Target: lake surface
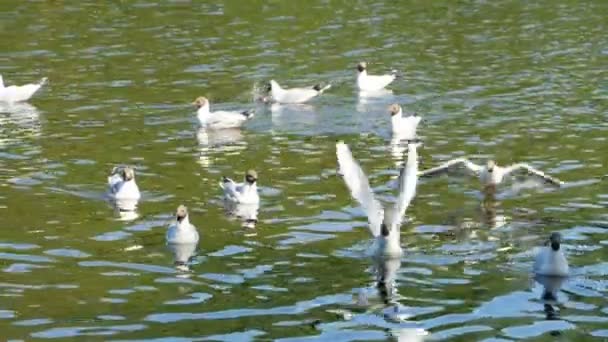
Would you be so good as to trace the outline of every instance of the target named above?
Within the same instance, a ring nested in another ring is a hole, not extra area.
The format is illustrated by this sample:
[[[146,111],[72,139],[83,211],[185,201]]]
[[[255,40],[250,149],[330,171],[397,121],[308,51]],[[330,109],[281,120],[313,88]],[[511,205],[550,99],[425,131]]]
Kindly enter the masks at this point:
[[[608,179],[608,72],[607,1],[545,1],[529,2],[505,1],[225,1],[212,4],[190,1],[7,1],[0,2],[0,70],[6,84],[23,84],[48,76],[50,84],[28,104],[0,108],[0,335],[3,340],[203,340],[226,341],[269,340],[414,340],[416,335],[439,340],[583,340],[608,338]],[[404,152],[390,148],[389,104],[398,103],[425,118],[419,129],[421,168],[429,168],[458,155],[480,162],[492,157],[500,163],[527,162],[571,184],[557,191],[538,184],[503,186],[495,199],[482,199],[477,180],[458,174],[421,181],[400,234],[405,253],[400,264],[382,265],[394,274],[395,284],[385,296],[376,287],[375,265],[364,253],[371,242],[364,215],[336,173],[335,141],[344,139],[366,171],[375,190],[389,200]],[[562,233],[573,276],[560,286],[557,304],[541,301],[542,285],[531,279],[532,251],[554,230]],[[224,214],[218,183],[222,175],[240,179],[248,167],[258,170],[262,201],[255,230]],[[179,203],[187,205],[202,238],[188,272],[177,270],[163,237]],[[122,217],[104,200],[106,177],[114,165],[133,164],[143,196],[136,217]],[[256,109],[256,115],[243,129],[217,133],[199,131],[191,102],[201,94],[210,98],[212,109]],[[289,87],[331,82],[334,88],[306,106],[265,106],[252,99],[271,77]],[[371,74],[397,69],[403,75],[390,88],[394,93],[378,97],[360,97],[354,89],[356,62],[367,60]]]

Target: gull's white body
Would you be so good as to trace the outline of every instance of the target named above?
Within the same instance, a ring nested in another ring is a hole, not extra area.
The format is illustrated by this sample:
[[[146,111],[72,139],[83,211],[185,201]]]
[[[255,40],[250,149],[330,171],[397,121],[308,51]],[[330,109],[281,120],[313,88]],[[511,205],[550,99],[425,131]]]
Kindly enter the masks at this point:
[[[363,70],[358,73],[357,80],[357,86],[360,91],[377,91],[383,89],[396,79],[396,75],[392,74],[384,75],[368,75],[367,70]]]
[[[26,101],[30,99],[46,82],[47,78],[43,78],[36,84],[28,84],[21,86],[11,86],[5,87],[2,76],[0,74],[0,102],[5,102],[10,103]]]
[[[176,221],[171,224],[168,229],[166,235],[166,240],[168,244],[194,244],[198,243],[199,239],[199,235],[196,229],[196,227],[189,222],[189,217],[187,216],[180,222]]]
[[[230,201],[235,203],[246,204],[259,204],[259,197],[256,183],[252,184],[246,183],[248,182],[238,183],[235,182],[231,179],[227,178],[228,182],[220,182],[220,186],[224,192],[224,196],[225,200]]]
[[[535,274],[543,276],[552,276],[563,277],[568,276],[569,270],[568,262],[562,251],[563,246],[559,250],[555,251],[549,246],[542,246],[539,250],[535,257],[535,260],[533,270]]]
[[[197,110],[197,117],[201,126],[210,129],[223,129],[240,127],[249,119],[253,118],[253,113],[249,112],[225,111],[220,111],[210,112],[209,103],[208,101]]]
[[[391,117],[391,123],[393,135],[394,137],[398,137],[400,139],[408,139],[406,140],[414,139],[416,136],[417,128],[421,120],[420,116],[411,115],[404,117],[402,114],[402,110],[403,109],[399,108],[399,112]]]
[[[352,195],[360,204],[368,217],[370,232],[375,239],[374,244],[374,255],[389,258],[399,258],[402,254],[402,249],[400,245],[400,225],[406,210],[414,196],[417,182],[418,162],[418,157],[415,144],[408,144],[409,151],[407,161],[399,176],[399,196],[394,206],[385,210],[375,197],[366,176],[360,166],[354,159],[347,145],[341,142],[336,145],[337,156],[341,174]],[[383,222],[388,229],[388,236],[381,235],[381,229]]]
[[[271,87],[270,91],[273,101],[280,103],[287,104],[295,104],[304,103],[321,94],[326,90],[330,88],[330,84],[318,90],[314,89],[313,87],[305,88],[289,88],[291,89],[282,88],[276,81],[272,80],[270,81]]]
[[[464,158],[458,158],[449,161],[437,167],[427,170],[419,172],[420,177],[429,176],[443,172],[458,166],[462,165],[477,176],[482,184],[486,186],[500,184],[504,180],[506,176],[516,171],[522,170],[532,175],[540,178],[550,183],[557,185],[562,185],[563,182],[548,175],[523,163],[519,163],[506,167],[494,166],[492,172],[489,172],[488,167],[475,164]]]
[[[108,182],[109,194],[111,198],[118,201],[121,200],[128,201],[126,200],[138,201],[141,196],[139,189],[134,178],[125,182],[119,173],[119,168],[115,168],[114,172],[108,177]]]

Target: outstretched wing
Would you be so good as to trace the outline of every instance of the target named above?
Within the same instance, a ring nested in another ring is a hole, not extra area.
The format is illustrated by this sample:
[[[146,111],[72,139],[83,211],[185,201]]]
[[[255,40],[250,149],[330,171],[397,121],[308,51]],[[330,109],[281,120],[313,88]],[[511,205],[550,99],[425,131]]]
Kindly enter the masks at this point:
[[[366,176],[358,163],[354,159],[348,146],[342,142],[336,143],[336,152],[341,175],[350,191],[353,198],[358,201],[361,206],[368,217],[370,225],[370,232],[374,237],[379,235],[383,216],[383,210],[379,201],[375,198]]]
[[[393,214],[392,223],[399,227],[402,220],[408,207],[415,195],[418,177],[418,157],[416,149],[416,144],[408,144],[408,158],[405,166],[401,169],[399,179],[399,193]]]
[[[564,182],[558,179],[548,175],[539,170],[536,169],[524,163],[519,163],[508,167],[504,168],[504,174],[506,175],[515,171],[522,170],[529,174],[540,178],[544,180],[544,181],[553,185],[560,186],[564,184]]]
[[[464,165],[467,169],[476,174],[477,174],[481,171],[482,167],[471,162],[465,158],[457,158],[444,163],[439,166],[423,171],[418,173],[419,177],[424,177],[433,176],[441,173],[446,172],[460,165]]]

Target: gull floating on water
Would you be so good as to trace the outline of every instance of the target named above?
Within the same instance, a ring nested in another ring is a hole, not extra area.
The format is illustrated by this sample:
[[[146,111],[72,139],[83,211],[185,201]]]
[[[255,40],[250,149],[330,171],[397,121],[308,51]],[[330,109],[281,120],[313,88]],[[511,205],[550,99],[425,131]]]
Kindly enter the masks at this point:
[[[197,108],[197,117],[201,126],[210,129],[222,129],[239,127],[243,125],[246,121],[254,116],[253,110],[249,110],[241,112],[235,111],[220,111],[210,112],[210,105],[208,99],[202,96],[196,99],[193,103]]]
[[[402,108],[399,104],[394,104],[389,107],[389,112],[391,116],[391,124],[392,128],[393,136],[397,137],[401,139],[411,140],[415,139],[416,135],[417,128],[421,120],[421,117],[415,114],[410,114],[404,117],[402,113]]]
[[[168,244],[196,244],[199,240],[199,235],[194,225],[190,223],[189,218],[187,207],[181,205],[177,208],[176,215],[176,220],[168,228],[166,235],[166,240]]]
[[[109,195],[116,200],[139,200],[141,196],[140,192],[135,180],[135,174],[134,169],[128,166],[118,166],[113,168],[111,174],[108,178]]]
[[[285,104],[298,104],[306,102],[317,96],[322,94],[325,91],[331,88],[330,84],[323,86],[320,84],[306,88],[282,88],[275,80],[271,80],[267,86],[267,90],[270,94],[272,101]],[[270,99],[264,99],[266,102]]]
[[[384,209],[381,204],[375,197],[366,175],[353,157],[351,151],[345,143],[339,141],[336,145],[336,150],[339,167],[339,171],[351,193],[352,197],[361,205],[368,218],[370,232],[375,239],[374,255],[383,257],[396,258],[402,256],[402,249],[400,245],[400,227],[405,211],[414,197],[416,188],[418,167],[417,142],[408,144],[408,157],[405,166],[401,169],[399,179],[399,193],[397,201],[392,207]]]
[[[557,186],[561,186],[565,183],[558,179],[550,176],[532,167],[525,163],[518,163],[505,167],[500,167],[493,160],[489,160],[484,166],[478,165],[471,162],[465,158],[458,158],[449,161],[437,167],[419,172],[420,177],[432,176],[436,174],[448,171],[453,168],[461,165],[476,175],[484,186],[494,186],[499,184],[504,180],[505,176],[517,171],[523,171],[531,175],[541,178],[546,182]]]
[[[357,86],[360,91],[377,91],[383,89],[396,79],[396,75],[395,73],[384,75],[367,75],[367,64],[364,62],[360,62],[357,66],[358,73],[357,80]]]
[[[9,103],[26,101],[30,99],[47,81],[46,77],[42,78],[38,83],[34,84],[28,84],[21,86],[11,86],[5,87],[2,76],[0,74],[0,102],[7,102]]]
[[[245,181],[242,183],[236,183],[231,179],[224,176],[221,183],[220,181],[220,186],[223,190],[224,194],[224,199],[227,201],[243,204],[255,204],[259,203],[259,197],[257,189],[257,180],[258,178],[256,170],[248,170],[245,175]]]
[[[566,258],[563,253],[561,246],[561,233],[553,232],[543,247],[541,247],[535,258],[533,269],[535,275],[559,277],[564,277],[568,276],[569,268]]]

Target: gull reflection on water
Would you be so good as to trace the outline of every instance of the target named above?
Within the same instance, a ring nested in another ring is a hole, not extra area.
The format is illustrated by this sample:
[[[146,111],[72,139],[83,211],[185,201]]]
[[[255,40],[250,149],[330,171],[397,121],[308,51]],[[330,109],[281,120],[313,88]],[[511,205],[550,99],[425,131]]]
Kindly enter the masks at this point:
[[[198,143],[199,158],[198,163],[204,167],[208,167],[212,165],[213,153],[222,152],[227,153],[241,151],[246,147],[241,144],[234,144],[243,141],[244,137],[240,129],[236,128],[216,130],[209,130],[202,127],[198,129],[196,136]]]
[[[174,265],[177,270],[183,272],[191,272],[190,262],[196,251],[198,243],[168,243],[167,245],[173,255],[174,261]]]
[[[258,221],[259,203],[251,204],[246,204],[238,203],[228,200],[224,200],[224,208],[227,216],[235,218],[241,220],[243,228],[247,228],[251,229],[255,228],[257,221]]]

